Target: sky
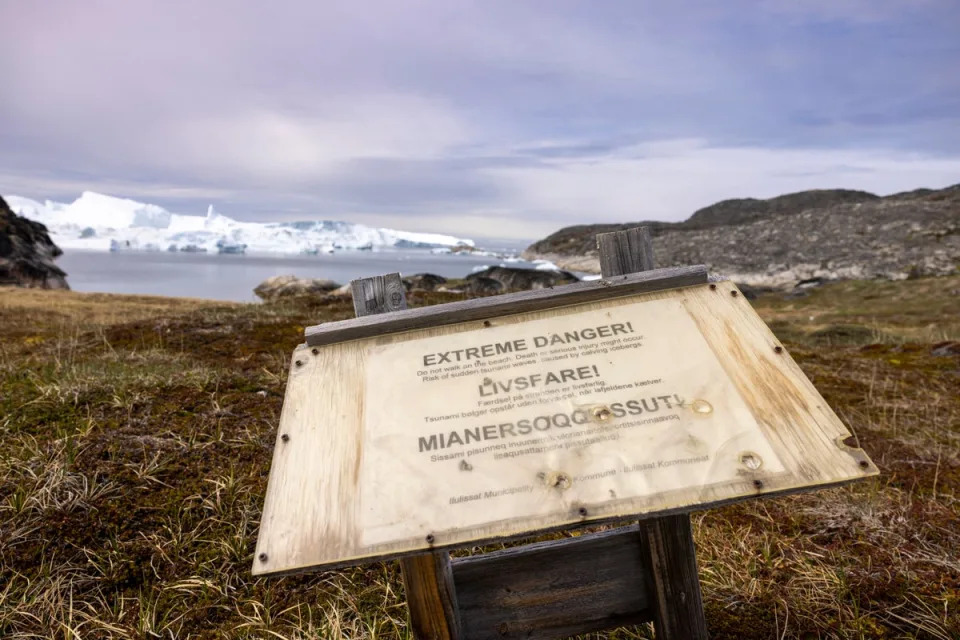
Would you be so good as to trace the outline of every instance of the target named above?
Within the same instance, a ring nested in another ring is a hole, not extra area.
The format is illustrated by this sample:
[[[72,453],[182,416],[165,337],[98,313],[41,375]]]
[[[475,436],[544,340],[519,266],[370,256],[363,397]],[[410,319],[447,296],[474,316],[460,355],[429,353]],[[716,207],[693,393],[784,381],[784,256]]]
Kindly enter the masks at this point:
[[[954,0],[658,1],[477,0],[334,1],[184,0],[0,0],[0,193],[68,202],[86,189],[158,204],[176,212],[202,214],[210,202],[231,218],[254,221],[332,219],[465,236],[534,239],[571,224],[683,219],[702,206],[733,197],[767,197],[810,188],[853,188],[884,194],[925,186],[937,188],[960,182],[960,4]]]

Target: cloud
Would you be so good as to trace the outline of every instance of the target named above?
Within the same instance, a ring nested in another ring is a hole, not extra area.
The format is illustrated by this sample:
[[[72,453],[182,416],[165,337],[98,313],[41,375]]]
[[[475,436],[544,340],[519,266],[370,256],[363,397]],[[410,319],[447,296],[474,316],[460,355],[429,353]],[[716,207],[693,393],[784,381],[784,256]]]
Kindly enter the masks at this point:
[[[240,219],[344,218],[404,228],[482,235],[539,236],[564,224],[657,217],[676,220],[719,198],[772,195],[801,188],[848,187],[884,192],[960,181],[956,151],[960,146],[960,78],[954,67],[960,56],[960,6],[941,0],[904,4],[888,0],[637,3],[582,3],[571,0],[508,1],[424,0],[373,3],[224,0],[190,3],[61,0],[0,4],[0,18],[10,36],[0,40],[0,193],[66,198],[86,188],[151,200],[175,210],[202,211],[208,199]]]
[[[323,105],[315,112],[299,115],[266,110],[238,111],[170,123],[149,137],[148,148],[162,150],[162,162],[187,169],[263,182],[279,186],[309,182],[336,173],[343,164],[362,159],[385,159],[428,160],[444,156],[454,147],[468,140],[467,128],[457,115],[437,101],[411,95],[387,95],[354,96],[347,102]]]
[[[887,194],[926,185],[940,187],[957,182],[960,175],[960,155],[940,157],[886,150],[800,149],[769,149],[758,147],[711,147],[703,141],[683,139],[646,143],[605,156],[545,162],[537,166],[497,168],[486,171],[507,194],[501,204],[510,203],[503,211],[504,217],[528,217],[573,225],[588,220],[618,221],[683,220],[699,208],[723,199],[739,197],[772,197],[786,192],[822,188],[849,188]]]
[[[83,191],[92,190],[137,199],[149,199],[152,203],[157,201],[192,203],[199,208],[201,202],[207,202],[228,200],[235,196],[236,192],[228,189],[186,185],[153,180],[140,182],[136,181],[106,179],[93,177],[73,177],[56,174],[51,175],[40,172],[22,173],[12,171],[6,172],[0,171],[0,185],[6,186],[0,193],[10,195],[30,194],[35,198],[41,200],[47,199],[64,202],[72,201]]]
[[[800,3],[789,0],[760,0],[758,7],[762,12],[801,23],[834,21],[856,24],[877,24],[901,19],[905,16],[933,9],[949,9],[949,0],[913,0],[907,3],[900,0],[806,0]]]

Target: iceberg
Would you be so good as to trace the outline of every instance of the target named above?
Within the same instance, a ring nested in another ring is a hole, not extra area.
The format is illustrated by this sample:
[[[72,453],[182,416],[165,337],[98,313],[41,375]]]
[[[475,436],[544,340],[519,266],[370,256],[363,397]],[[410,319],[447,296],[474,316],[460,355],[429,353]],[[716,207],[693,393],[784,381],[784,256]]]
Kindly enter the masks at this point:
[[[46,225],[55,243],[62,248],[110,251],[159,251],[164,249],[171,252],[241,254],[247,252],[293,254],[315,254],[346,250],[425,249],[450,251],[458,247],[474,247],[474,241],[443,234],[411,232],[338,221],[260,222],[240,222],[220,213],[211,204],[204,215],[187,215],[171,212],[159,206],[87,191],[70,204],[49,201],[43,202],[17,196],[4,196],[13,212]]]

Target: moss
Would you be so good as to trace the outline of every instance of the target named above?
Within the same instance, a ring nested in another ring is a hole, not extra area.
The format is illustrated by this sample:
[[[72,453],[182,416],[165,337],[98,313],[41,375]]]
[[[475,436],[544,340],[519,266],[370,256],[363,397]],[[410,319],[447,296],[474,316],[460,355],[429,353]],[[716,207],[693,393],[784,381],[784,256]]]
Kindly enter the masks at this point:
[[[859,345],[876,342],[877,333],[866,326],[854,324],[834,324],[811,332],[807,336],[815,343],[829,345],[848,345],[852,344]]]
[[[408,637],[400,576],[394,562],[278,579],[253,579],[249,573],[290,355],[308,325],[353,316],[350,301],[338,298],[277,305],[237,305],[25,292],[5,297],[0,320],[10,325],[0,339],[0,574],[7,578],[0,599],[0,635],[57,635],[78,625],[92,637],[355,637]],[[942,291],[960,284],[919,280],[909,283],[845,283],[825,286],[796,301],[765,295],[754,303],[796,360],[882,469],[880,478],[839,489],[733,505],[693,517],[708,621],[712,638],[829,637],[853,638],[960,637],[960,533],[960,461],[955,450],[960,437],[959,356],[933,356],[933,345],[951,339],[957,302]],[[421,305],[460,299],[451,293],[416,293],[410,304]],[[596,637],[650,637],[647,628],[609,632]],[[43,300],[60,315],[42,314]],[[110,309],[123,307],[123,319]]]

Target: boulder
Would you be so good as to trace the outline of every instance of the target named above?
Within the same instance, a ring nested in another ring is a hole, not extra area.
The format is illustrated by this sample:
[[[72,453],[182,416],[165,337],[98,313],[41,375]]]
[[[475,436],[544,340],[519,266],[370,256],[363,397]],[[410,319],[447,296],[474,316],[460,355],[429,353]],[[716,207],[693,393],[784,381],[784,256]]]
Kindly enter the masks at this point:
[[[341,285],[330,280],[323,279],[303,278],[292,275],[270,277],[254,289],[254,293],[265,301],[273,301],[281,299],[326,295],[340,288]]]
[[[447,279],[439,275],[427,273],[421,273],[402,278],[402,281],[407,291],[421,290],[422,291],[435,291],[440,286],[446,283]]]
[[[66,273],[54,264],[55,258],[62,255],[62,251],[53,243],[44,225],[14,214],[5,201],[0,197],[0,286],[9,285],[25,287],[52,289],[69,289],[66,280]]]
[[[549,288],[578,281],[577,277],[567,271],[540,270],[504,267],[497,266],[488,268],[471,274],[467,276],[468,286],[471,281],[482,278],[489,279],[499,282],[505,290],[525,290]]]
[[[467,278],[467,286],[463,289],[467,293],[477,295],[490,295],[503,293],[505,288],[503,284],[497,280],[488,277],[480,276]]]

